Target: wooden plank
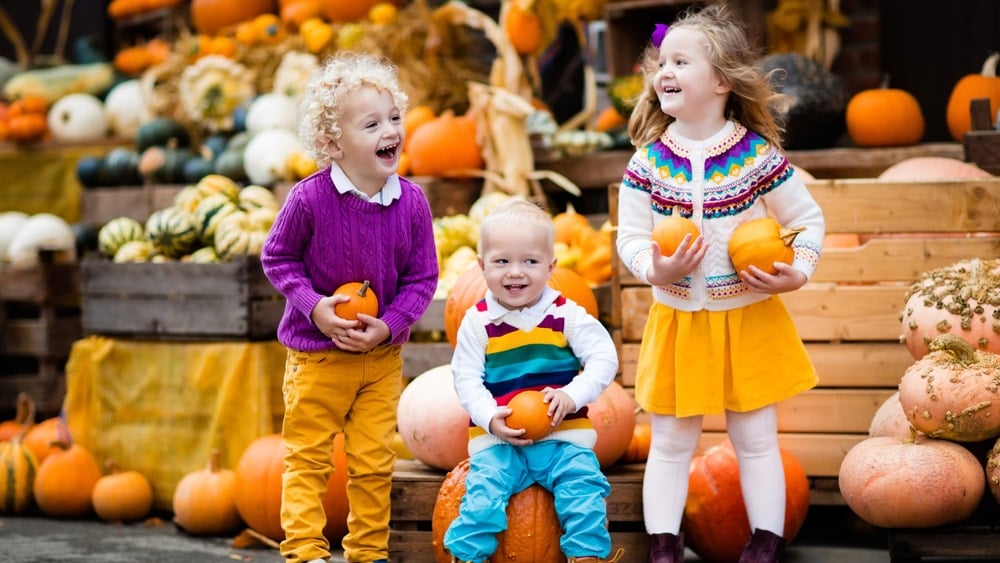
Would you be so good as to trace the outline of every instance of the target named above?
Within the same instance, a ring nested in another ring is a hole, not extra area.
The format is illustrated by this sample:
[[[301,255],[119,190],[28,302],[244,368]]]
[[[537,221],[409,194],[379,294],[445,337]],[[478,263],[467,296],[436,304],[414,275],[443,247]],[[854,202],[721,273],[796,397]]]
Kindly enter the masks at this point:
[[[853,446],[862,440],[867,438],[867,434],[849,434],[779,433],[779,443],[798,460],[806,474],[810,477],[837,477],[842,460]],[[725,433],[705,431],[702,435],[699,444],[699,452],[726,439]]]
[[[852,343],[828,342],[813,342],[804,344],[820,378],[820,388],[881,388],[896,387],[905,371],[914,361],[906,347],[897,342],[874,342]],[[634,387],[636,370],[640,345],[636,342],[629,342],[619,345],[619,352],[621,376],[619,382],[626,387]]]
[[[18,268],[7,266],[0,266],[0,300],[11,302],[31,303],[32,304],[79,308],[81,299],[80,286],[80,266],[76,263],[63,263],[59,264],[43,263],[39,265],[26,268]]]
[[[814,389],[802,393],[777,404],[778,428],[780,432],[798,433],[867,433],[876,410],[897,389]],[[724,432],[726,427],[724,415],[706,415],[703,419],[703,430]]]
[[[826,231],[831,233],[936,232],[994,232],[1000,230],[1000,178],[969,180],[940,180],[920,182],[889,182],[870,179],[829,180],[810,183],[810,191],[823,210],[826,221]]]
[[[849,286],[826,284],[808,284],[799,290],[781,295],[804,341],[896,341],[901,333],[899,316],[904,304],[906,287],[878,286]],[[652,298],[651,290],[647,287],[624,287],[621,292],[622,335],[625,342],[640,340]]]
[[[81,320],[79,316],[63,318],[40,319],[6,319],[0,337],[0,353],[6,356],[27,356],[39,358],[67,358],[74,342],[82,336]]]
[[[410,342],[403,345],[402,349],[403,367],[403,376],[404,380],[410,380],[431,369],[443,365],[450,364],[453,352],[451,345],[447,342]]]
[[[408,530],[390,529],[389,552],[390,560],[396,563],[437,563],[433,542],[433,532],[429,530]],[[619,563],[643,563],[647,562],[648,540],[646,532],[641,530],[635,531],[617,531],[611,528],[611,540],[614,547],[622,547],[625,551]]]
[[[1000,232],[977,237],[963,234],[956,237],[948,236],[922,236],[911,238],[872,238],[857,248],[841,248],[824,250],[811,282],[823,282],[869,283],[895,281],[908,284],[917,279],[926,271],[947,266],[961,260],[977,257],[988,259],[1000,257]]]

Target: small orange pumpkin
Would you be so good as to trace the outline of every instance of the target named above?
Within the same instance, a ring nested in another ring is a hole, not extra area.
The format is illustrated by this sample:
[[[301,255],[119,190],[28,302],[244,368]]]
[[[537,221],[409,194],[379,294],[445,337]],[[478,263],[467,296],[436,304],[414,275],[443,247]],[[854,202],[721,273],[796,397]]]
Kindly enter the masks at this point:
[[[577,244],[582,229],[591,229],[590,223],[586,216],[577,212],[570,202],[564,211],[553,216],[552,220],[555,231],[555,242],[569,245],[573,245]]]
[[[339,317],[350,320],[358,320],[358,314],[365,314],[371,316],[377,316],[379,305],[376,295],[370,288],[369,279],[362,282],[350,282],[337,288],[334,294],[348,296],[351,300],[336,304],[334,308],[335,312]]]
[[[92,509],[92,493],[101,475],[100,466],[91,452],[79,445],[58,441],[53,444],[57,449],[49,455],[41,462],[34,482],[33,491],[36,502],[43,513],[53,517],[77,518],[89,515]]]
[[[498,545],[494,554],[489,560],[494,563],[516,563],[520,562],[547,563],[564,563],[567,557],[561,552],[559,539],[562,533],[551,493],[536,484],[512,496],[506,509],[508,528],[497,535]],[[466,490],[465,483],[469,470],[469,460],[465,459],[447,474],[439,489],[432,517],[432,543],[436,561],[440,563],[447,563],[452,560],[443,543],[444,535],[451,523],[458,515],[461,502]]]
[[[690,234],[692,242],[700,235],[700,231],[695,223],[689,219],[680,216],[675,214],[668,216],[657,222],[652,231],[651,238],[659,245],[660,251],[663,256],[671,256],[674,254],[686,235]]]
[[[623,463],[646,463],[650,450],[652,433],[651,424],[647,422],[637,422],[634,427],[632,437],[625,452],[619,461]]]
[[[214,35],[239,23],[248,21],[261,14],[275,12],[275,0],[191,0],[190,13],[192,23],[198,32],[209,35]]]
[[[889,88],[887,78],[879,88],[864,90],[851,97],[846,109],[846,123],[849,136],[856,145],[868,147],[877,147],[911,145],[921,141],[925,130],[925,120],[919,103],[915,97],[905,90]]]
[[[109,459],[106,465],[111,472],[99,478],[94,486],[91,499],[94,510],[98,517],[107,522],[130,522],[144,518],[151,511],[153,504],[153,491],[150,481],[141,473],[134,470],[123,470]]]
[[[51,444],[58,441],[68,442],[69,438],[68,430],[61,417],[51,417],[29,428],[24,437],[24,444],[35,456],[39,464],[43,463],[49,454],[61,449]]]
[[[517,53],[521,55],[528,55],[537,52],[541,46],[542,30],[542,23],[538,13],[530,9],[524,9],[519,1],[515,0],[504,3],[505,13],[501,15],[502,25],[505,34]]]
[[[453,111],[447,110],[435,118],[424,123],[414,131],[406,147],[411,159],[411,174],[418,176],[443,176],[463,170],[478,170],[483,168],[484,160],[477,138],[477,129],[475,120],[469,115],[455,115]]]
[[[177,484],[172,499],[172,507],[174,514],[174,522],[189,534],[214,536],[230,534],[238,530],[242,523],[235,501],[236,475],[233,470],[220,467],[221,454],[217,448],[210,453],[207,467],[186,474]]]
[[[735,229],[728,244],[729,254],[737,272],[748,271],[751,265],[771,274],[778,273],[773,263],[780,262],[791,264],[794,258],[794,251],[791,246],[798,234],[804,231],[804,227],[790,228],[783,227],[770,216],[747,221]]]
[[[982,98],[989,98],[990,116],[995,116],[1000,106],[1000,78],[996,74],[997,63],[1000,59],[1000,53],[992,53],[985,61],[979,74],[967,74],[958,80],[950,93],[946,108],[946,120],[949,131],[955,141],[962,142],[965,133],[971,130],[971,121],[970,104],[973,99]]]
[[[513,429],[524,429],[525,433],[521,437],[525,439],[536,440],[543,438],[553,431],[552,420],[548,413],[549,406],[544,400],[544,394],[537,390],[525,390],[518,393],[511,398],[507,405],[512,411],[505,421],[508,426]]]
[[[687,545],[703,559],[711,561],[737,561],[745,544],[750,540],[751,532],[739,477],[738,461],[732,443],[727,439],[692,459],[689,477],[689,495],[685,506],[682,527]],[[810,488],[808,479],[802,466],[794,456],[782,448],[781,453],[786,489],[785,523],[782,536],[789,542],[795,538],[804,523],[809,507]]]
[[[320,0],[322,13],[326,20],[335,23],[343,23],[358,22],[365,18],[372,7],[379,3],[387,0]],[[398,7],[403,5],[406,0],[391,0],[391,3]]]

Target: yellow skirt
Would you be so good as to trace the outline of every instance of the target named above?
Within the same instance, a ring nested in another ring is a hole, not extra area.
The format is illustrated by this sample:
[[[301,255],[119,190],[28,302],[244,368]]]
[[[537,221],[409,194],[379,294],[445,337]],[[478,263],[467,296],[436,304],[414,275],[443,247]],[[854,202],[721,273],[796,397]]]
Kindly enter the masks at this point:
[[[815,386],[819,379],[787,310],[780,298],[773,296],[763,301],[735,310],[683,312],[657,302],[651,306],[641,345],[637,368],[635,394],[638,404],[648,412],[681,417],[705,414],[719,414],[725,410],[748,412],[783,400]]]

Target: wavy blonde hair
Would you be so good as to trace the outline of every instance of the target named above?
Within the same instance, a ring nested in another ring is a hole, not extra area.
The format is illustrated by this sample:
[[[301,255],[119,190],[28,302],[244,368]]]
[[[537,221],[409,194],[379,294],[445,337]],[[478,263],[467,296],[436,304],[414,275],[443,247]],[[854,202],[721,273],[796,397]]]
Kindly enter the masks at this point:
[[[332,143],[342,135],[341,121],[343,104],[349,95],[363,87],[373,87],[382,92],[389,92],[401,114],[407,110],[409,98],[400,86],[397,66],[386,57],[359,52],[343,51],[337,53],[326,61],[318,72],[308,80],[299,110],[298,137],[303,148],[310,153],[320,167],[328,166],[331,162]]]
[[[697,10],[688,8],[670,26],[670,31],[682,27],[701,32],[705,38],[706,51],[715,71],[730,88],[724,117],[736,121],[765,138],[770,143],[780,149],[782,129],[775,119],[771,109],[787,102],[787,97],[774,91],[765,74],[754,65],[760,56],[750,46],[743,24],[725,3],[718,2]],[[634,147],[642,147],[658,139],[674,119],[662,111],[651,79],[657,70],[659,49],[651,44],[643,52],[641,65],[644,78],[644,86],[629,120],[628,131]]]

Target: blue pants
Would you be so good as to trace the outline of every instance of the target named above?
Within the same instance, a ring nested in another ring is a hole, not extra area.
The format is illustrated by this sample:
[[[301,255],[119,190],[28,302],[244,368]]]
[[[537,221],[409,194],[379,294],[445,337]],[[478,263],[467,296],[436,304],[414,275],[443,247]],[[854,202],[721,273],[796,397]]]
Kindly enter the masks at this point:
[[[479,562],[485,561],[495,553],[498,543],[495,535],[507,529],[506,510],[510,497],[536,483],[550,491],[554,497],[554,508],[564,532],[560,540],[561,551],[568,557],[598,556],[605,559],[611,551],[610,535],[607,529],[605,499],[610,492],[610,486],[592,450],[559,440],[549,440],[522,447],[505,444],[491,446],[472,455],[466,482],[466,492],[461,502],[459,515],[449,527],[444,537],[444,546],[457,560]]]

